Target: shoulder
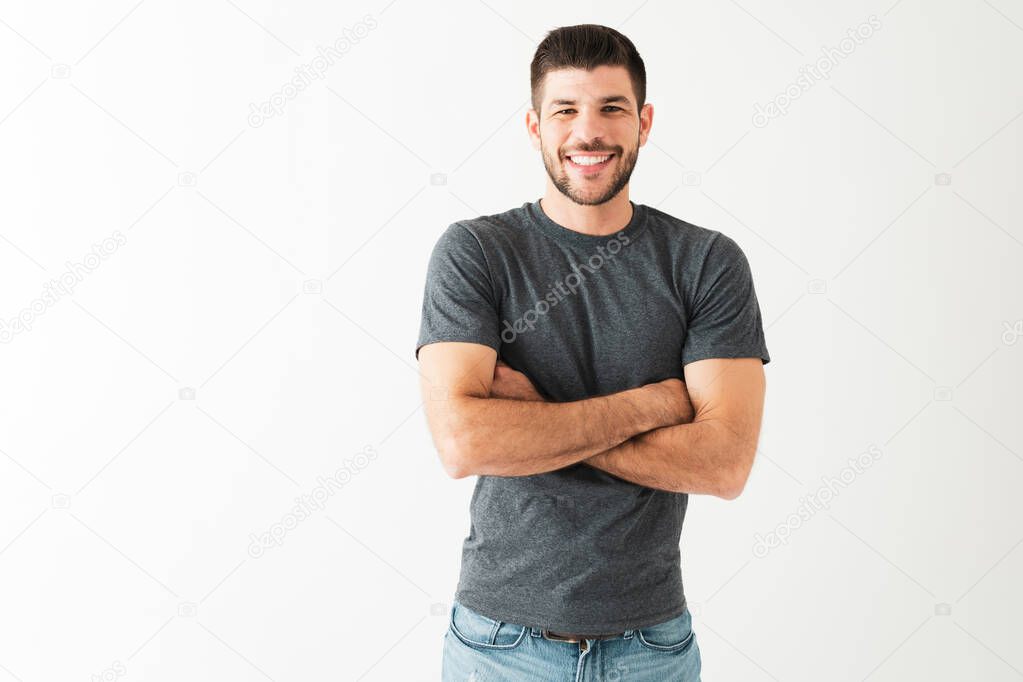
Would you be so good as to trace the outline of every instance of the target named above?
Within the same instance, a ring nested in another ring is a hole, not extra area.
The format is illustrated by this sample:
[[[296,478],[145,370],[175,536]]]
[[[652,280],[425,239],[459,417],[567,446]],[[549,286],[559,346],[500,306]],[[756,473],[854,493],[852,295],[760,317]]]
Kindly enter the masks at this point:
[[[449,226],[448,231],[458,231],[460,238],[465,239],[467,235],[471,235],[479,244],[484,245],[518,237],[522,234],[524,226],[529,219],[525,204],[498,213],[481,215],[456,221]]]
[[[463,268],[470,264],[481,269],[491,270],[491,266],[526,250],[523,222],[527,217],[524,208],[520,207],[499,213],[460,219],[450,223],[437,239],[433,248],[432,259],[450,267]]]
[[[742,250],[734,239],[721,231],[692,223],[650,206],[644,206],[648,214],[649,229],[655,234],[669,242],[683,247],[683,253],[696,265],[708,259],[717,260],[731,260],[742,256]]]

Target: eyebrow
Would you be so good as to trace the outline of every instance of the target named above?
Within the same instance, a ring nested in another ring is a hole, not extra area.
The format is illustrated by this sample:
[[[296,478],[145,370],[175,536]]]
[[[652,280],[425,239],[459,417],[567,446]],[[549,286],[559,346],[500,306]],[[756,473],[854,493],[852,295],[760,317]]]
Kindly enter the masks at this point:
[[[630,103],[629,98],[623,95],[612,95],[603,98],[602,103],[606,104],[619,102]],[[551,102],[549,106],[575,105],[577,100],[565,99],[556,99]]]

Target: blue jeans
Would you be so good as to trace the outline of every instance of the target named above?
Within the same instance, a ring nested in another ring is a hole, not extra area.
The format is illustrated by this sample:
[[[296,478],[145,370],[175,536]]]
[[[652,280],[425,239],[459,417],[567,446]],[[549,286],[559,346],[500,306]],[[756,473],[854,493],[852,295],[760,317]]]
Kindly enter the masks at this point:
[[[449,613],[449,626],[443,640],[442,682],[511,682],[540,680],[546,682],[699,682],[701,667],[700,654],[688,609],[679,616],[661,623],[626,632],[616,638],[575,643],[551,640],[544,637],[539,628],[493,620],[455,601]]]

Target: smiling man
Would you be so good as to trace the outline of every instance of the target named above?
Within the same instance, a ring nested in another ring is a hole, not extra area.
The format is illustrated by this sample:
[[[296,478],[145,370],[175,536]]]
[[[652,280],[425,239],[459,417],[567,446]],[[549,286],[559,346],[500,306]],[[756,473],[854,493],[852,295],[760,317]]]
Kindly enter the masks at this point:
[[[629,198],[629,180],[652,126],[653,106],[646,102],[646,69],[631,40],[613,29],[595,24],[555,28],[539,45],[531,66],[532,105],[525,122],[530,140],[542,157],[548,177],[543,197],[501,213],[457,221],[444,231],[430,254],[416,354],[428,424],[444,470],[453,477],[477,476],[458,584],[444,641],[443,680],[698,680],[702,664],[681,577],[680,535],[690,493],[734,499],[744,488],[757,448],[766,387],[763,365],[770,361],[749,263],[735,241],[720,232],[689,223]]]

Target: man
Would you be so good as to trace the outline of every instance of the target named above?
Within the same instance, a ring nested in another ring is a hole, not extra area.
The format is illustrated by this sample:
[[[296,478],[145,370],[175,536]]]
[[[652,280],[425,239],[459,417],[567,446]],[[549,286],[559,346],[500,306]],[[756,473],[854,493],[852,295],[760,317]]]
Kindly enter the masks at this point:
[[[630,39],[605,26],[583,25],[553,29],[538,47],[531,66],[532,106],[525,120],[532,144],[541,154],[549,177],[543,198],[502,213],[452,223],[440,237],[430,257],[417,348],[427,420],[444,468],[451,477],[478,476],[471,504],[471,526],[463,545],[461,573],[446,632],[442,667],[444,680],[699,680],[700,656],[683,590],[678,542],[690,492],[734,499],[745,487],[759,436],[765,389],[763,365],[770,361],[748,261],[735,242],[722,233],[690,224],[629,199],[629,178],[653,123],[643,62]]]

